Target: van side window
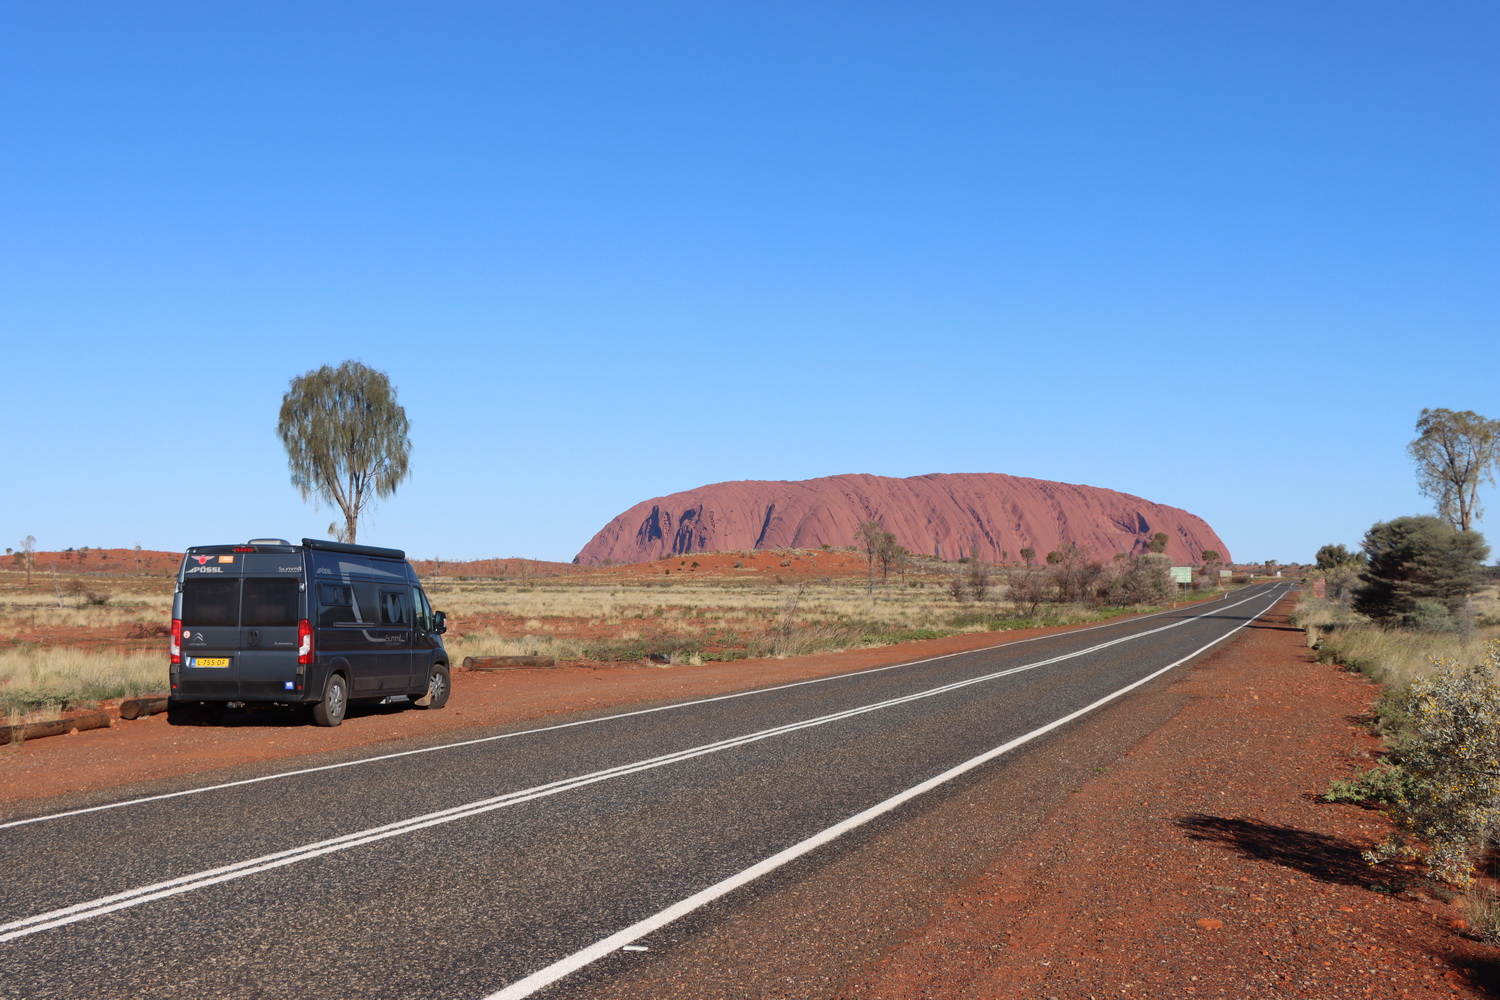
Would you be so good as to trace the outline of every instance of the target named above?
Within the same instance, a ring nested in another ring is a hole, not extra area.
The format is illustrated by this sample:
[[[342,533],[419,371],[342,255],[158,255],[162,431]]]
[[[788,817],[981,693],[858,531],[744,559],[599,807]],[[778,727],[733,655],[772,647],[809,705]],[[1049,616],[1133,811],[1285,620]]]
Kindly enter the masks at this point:
[[[353,588],[346,584],[335,584],[323,583],[318,585],[319,602],[321,607],[319,618],[320,626],[352,625],[357,623],[353,607]]]
[[[288,577],[269,578],[245,577],[243,581],[241,624],[246,627],[261,627],[296,626],[298,621],[299,581]]]
[[[379,594],[380,625],[403,626],[410,624],[410,619],[407,613],[407,594],[402,591],[381,590]]]
[[[366,626],[379,624],[380,618],[376,588],[373,581],[355,579],[352,584],[354,602],[353,607],[354,613],[353,620]]]

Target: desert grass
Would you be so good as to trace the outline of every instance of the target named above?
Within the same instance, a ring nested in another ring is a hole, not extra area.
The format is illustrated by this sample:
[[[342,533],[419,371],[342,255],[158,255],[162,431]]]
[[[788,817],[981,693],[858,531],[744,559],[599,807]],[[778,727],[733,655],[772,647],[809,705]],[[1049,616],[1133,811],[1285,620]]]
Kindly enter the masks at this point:
[[[34,714],[50,706],[65,708],[110,699],[166,692],[169,682],[166,653],[132,653],[82,650],[70,647],[29,647],[0,649],[0,712]]]
[[[117,580],[105,578],[52,577],[37,574],[31,587],[24,586],[24,573],[0,573],[0,637],[15,634],[23,629],[102,628],[139,623],[164,623],[170,618],[173,587],[172,580],[144,579]]]
[[[1439,662],[1483,663],[1486,642],[1500,637],[1500,622],[1489,616],[1500,611],[1500,597],[1494,587],[1474,597],[1471,606],[1476,626],[1463,632],[1433,632],[1382,627],[1336,603],[1305,596],[1294,611],[1293,621],[1308,630],[1309,644],[1318,646],[1320,660],[1339,664],[1362,673],[1391,690],[1403,689],[1416,679],[1433,675]]]
[[[804,655],[972,632],[1082,623],[1130,611],[1158,610],[1044,604],[1030,617],[1007,600],[1004,584],[997,584],[987,602],[958,603],[946,589],[953,567],[940,565],[878,580],[871,593],[863,577],[825,577],[791,582],[678,573],[655,580],[563,576],[528,581],[447,577],[423,581],[434,606],[449,615],[445,644],[455,665],[466,656],[543,655],[565,662],[633,662],[653,655],[673,663]],[[0,711],[26,710],[47,702],[73,704],[165,690],[167,669],[165,654],[49,649],[14,644],[0,650]],[[26,628],[59,627],[104,629],[137,622],[163,624],[170,618],[172,579],[129,580],[82,578],[82,589],[38,575],[29,589],[20,574],[0,571],[0,641]],[[107,605],[87,605],[79,595],[90,587],[111,593]]]
[[[1363,673],[1388,688],[1401,689],[1417,679],[1435,674],[1439,662],[1477,663],[1483,661],[1485,640],[1494,637],[1495,630],[1483,630],[1470,636],[1386,628],[1366,623],[1340,628],[1324,639],[1319,649],[1319,658]]]
[[[430,587],[433,603],[448,614],[452,629],[447,643],[456,661],[464,655],[552,655],[561,660],[633,661],[655,652],[675,662],[752,657],[782,657],[865,647],[964,633],[1084,622],[1143,608],[1099,608],[1077,605],[1048,605],[1034,618],[1005,601],[1004,587],[996,587],[997,600],[967,604],[955,602],[942,586],[943,578],[887,581],[870,592],[864,579],[838,578],[774,585],[760,581],[694,580],[687,576],[671,581],[631,583],[564,578],[519,585],[503,582],[464,581]],[[500,616],[518,621],[523,635],[503,635],[479,624],[480,634],[470,634],[463,621],[484,621]]]
[[[929,627],[963,615],[997,618],[1017,615],[1004,598],[1004,587],[996,587],[999,599],[973,604],[958,604],[935,581],[916,587],[890,583],[867,594],[864,582],[844,579],[777,585],[712,582],[622,584],[615,580],[606,585],[566,578],[522,586],[468,582],[455,585],[441,584],[429,588],[429,597],[454,620],[499,614],[521,619],[532,629],[551,619],[585,620],[613,624],[645,619],[675,622],[766,622],[780,618],[789,595],[796,595],[799,616],[846,622],[871,621],[893,628]]]
[[[488,630],[479,632],[445,637],[445,646],[453,664],[460,664],[465,657],[534,655],[555,657],[559,662],[584,659],[584,640],[554,636],[507,636]]]
[[[1465,895],[1463,901],[1465,920],[1474,936],[1491,945],[1500,945],[1500,899],[1493,890],[1487,886],[1472,886]]]
[[[1365,619],[1340,603],[1322,598],[1313,597],[1310,593],[1304,593],[1293,610],[1291,617],[1292,624],[1305,630],[1307,647],[1313,648],[1323,641],[1325,635],[1336,629],[1366,623]]]

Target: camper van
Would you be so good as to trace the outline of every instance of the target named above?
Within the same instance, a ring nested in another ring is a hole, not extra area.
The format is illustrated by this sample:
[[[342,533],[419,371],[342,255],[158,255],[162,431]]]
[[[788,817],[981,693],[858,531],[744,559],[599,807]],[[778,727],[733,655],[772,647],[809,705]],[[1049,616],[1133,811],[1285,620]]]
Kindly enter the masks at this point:
[[[402,550],[309,539],[297,546],[285,540],[261,538],[238,544],[197,546],[187,549],[177,578],[171,622],[169,720],[178,724],[215,716],[232,703],[307,706],[318,726],[339,726],[351,704],[405,701],[420,707],[442,709],[450,694],[449,660],[440,637],[446,631],[444,612],[434,611]]]

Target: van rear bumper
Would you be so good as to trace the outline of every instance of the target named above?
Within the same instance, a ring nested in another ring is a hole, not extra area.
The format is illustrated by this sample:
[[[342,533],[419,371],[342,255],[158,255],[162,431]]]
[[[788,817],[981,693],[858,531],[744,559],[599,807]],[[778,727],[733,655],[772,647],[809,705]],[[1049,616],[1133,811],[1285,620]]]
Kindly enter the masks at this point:
[[[171,665],[172,697],[186,701],[223,702],[231,701],[292,703],[318,700],[311,692],[319,689],[307,683],[307,668],[297,663],[295,653],[227,649],[208,651],[200,655],[183,657],[183,663]],[[226,666],[206,667],[195,666],[196,661],[208,656],[217,657],[220,663],[228,662]]]
[[[316,700],[303,683],[300,689],[297,685],[302,678],[291,679],[292,688],[288,689],[285,681],[243,681],[230,677],[201,677],[207,671],[183,671],[174,677],[175,684],[172,694],[173,699],[185,701],[226,702],[230,701],[296,703]]]

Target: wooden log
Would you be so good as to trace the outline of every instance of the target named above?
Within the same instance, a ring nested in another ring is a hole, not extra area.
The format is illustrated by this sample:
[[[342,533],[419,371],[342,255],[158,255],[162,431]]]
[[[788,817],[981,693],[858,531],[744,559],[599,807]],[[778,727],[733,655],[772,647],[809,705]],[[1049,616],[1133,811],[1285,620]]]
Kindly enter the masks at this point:
[[[8,743],[50,736],[66,734],[74,730],[78,731],[110,727],[110,716],[102,711],[87,714],[68,718],[21,724],[10,726],[0,726],[0,743]]]
[[[169,699],[165,696],[153,696],[123,700],[120,704],[120,715],[122,719],[132,720],[166,711]]]
[[[465,657],[460,667],[465,670],[483,670],[506,669],[525,667],[556,667],[555,657],[531,655],[510,656]]]

